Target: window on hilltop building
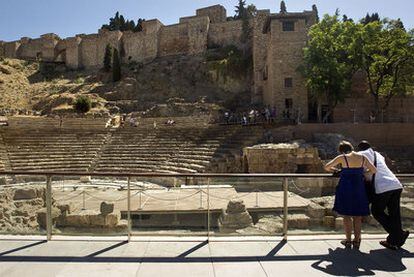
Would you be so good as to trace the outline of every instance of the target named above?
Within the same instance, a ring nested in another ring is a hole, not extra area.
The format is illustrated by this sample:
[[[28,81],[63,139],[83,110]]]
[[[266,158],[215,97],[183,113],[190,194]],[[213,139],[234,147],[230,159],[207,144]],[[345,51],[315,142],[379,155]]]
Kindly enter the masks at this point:
[[[268,68],[266,65],[263,71],[263,80],[268,80]]]
[[[282,25],[283,28],[282,28],[284,32],[293,31],[295,30],[295,22],[293,21],[284,21],[283,20]]]
[[[285,100],[285,108],[288,109],[292,109],[293,107],[293,100],[290,98],[286,99]]]
[[[284,80],[284,84],[285,88],[292,88],[293,86],[293,79],[291,78],[285,78]]]

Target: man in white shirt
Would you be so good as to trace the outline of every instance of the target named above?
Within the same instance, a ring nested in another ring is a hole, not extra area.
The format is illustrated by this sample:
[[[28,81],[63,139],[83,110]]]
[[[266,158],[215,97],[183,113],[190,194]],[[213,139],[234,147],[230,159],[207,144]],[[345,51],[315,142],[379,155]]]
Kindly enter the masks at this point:
[[[386,241],[381,241],[380,244],[388,248],[396,250],[404,244],[409,235],[409,231],[403,231],[402,229],[400,209],[400,200],[403,187],[400,182],[388,167],[385,162],[385,158],[379,153],[373,150],[368,141],[361,141],[358,146],[359,153],[363,155],[376,166],[377,172],[374,177],[375,193],[372,199],[371,212],[374,217],[383,227],[389,235]],[[388,213],[384,213],[386,209]]]

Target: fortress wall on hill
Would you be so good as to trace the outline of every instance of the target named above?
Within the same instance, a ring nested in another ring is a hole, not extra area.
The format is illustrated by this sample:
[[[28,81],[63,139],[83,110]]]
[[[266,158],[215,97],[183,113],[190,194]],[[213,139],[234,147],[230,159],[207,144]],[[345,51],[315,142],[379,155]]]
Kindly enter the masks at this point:
[[[0,57],[4,57],[5,55],[4,42],[2,41],[0,41]]]
[[[66,46],[66,66],[71,69],[75,69],[79,68],[80,64],[80,46],[81,38],[79,37],[71,37],[73,38],[68,38],[65,40]]]
[[[119,31],[102,31],[98,34],[84,35],[80,35],[81,40],[80,47],[80,65],[86,68],[91,68],[102,67],[105,53],[105,49],[107,44],[111,45],[115,49],[120,50],[120,39],[123,33]]]
[[[225,22],[227,18],[227,14],[226,10],[223,6],[219,5],[216,5],[212,6],[199,9],[196,10],[196,16],[200,16],[200,17],[204,16],[208,16],[210,20],[210,23],[214,23]]]
[[[166,26],[163,26],[160,31],[159,42],[159,56],[162,57],[172,55],[180,55],[187,54],[189,50],[188,29],[188,24],[178,24]]]
[[[188,54],[193,55],[202,53],[206,51],[207,47],[208,35],[210,23],[210,19],[206,15],[201,17],[196,17],[192,18],[187,21],[188,27],[188,37],[189,49]]]
[[[240,39],[242,32],[242,20],[236,20],[234,21],[230,21],[210,24],[208,36],[208,46],[222,46],[233,45],[240,46]]]
[[[93,34],[89,35],[81,35],[80,37],[81,39],[79,57],[80,55],[80,62],[79,66],[87,68],[93,67],[97,67],[99,63],[98,64],[97,50],[97,46],[99,38],[98,39],[98,34]]]
[[[20,41],[15,41],[11,42],[8,42],[4,43],[4,49],[5,57],[12,58],[17,58],[17,50],[20,46]]]
[[[37,55],[42,53],[43,44],[41,38],[34,39],[26,38],[27,37],[20,39],[21,43],[21,44],[17,52],[17,56],[23,59],[34,60],[39,56]]]

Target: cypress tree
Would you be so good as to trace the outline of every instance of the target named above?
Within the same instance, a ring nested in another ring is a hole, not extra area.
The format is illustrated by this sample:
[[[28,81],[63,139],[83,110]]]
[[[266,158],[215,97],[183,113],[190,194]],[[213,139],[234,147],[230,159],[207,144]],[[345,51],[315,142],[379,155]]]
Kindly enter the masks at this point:
[[[284,1],[281,1],[280,6],[280,13],[287,13],[287,10],[286,5]]]
[[[114,49],[113,56],[112,70],[113,76],[113,82],[117,82],[117,81],[121,80],[121,66],[119,54],[117,49]]]
[[[104,65],[103,69],[107,72],[109,72],[111,70],[112,54],[112,48],[110,44],[107,44],[105,49],[104,62],[103,60]]]

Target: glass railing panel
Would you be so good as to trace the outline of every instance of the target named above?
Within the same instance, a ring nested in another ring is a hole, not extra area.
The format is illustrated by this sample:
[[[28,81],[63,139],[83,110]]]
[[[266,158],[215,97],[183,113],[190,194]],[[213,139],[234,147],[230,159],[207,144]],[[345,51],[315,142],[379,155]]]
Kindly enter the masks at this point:
[[[279,178],[260,178],[238,177],[229,177],[225,178],[211,178],[209,188],[202,190],[210,203],[210,236],[273,236],[277,235],[281,236],[283,232],[283,179]]]
[[[401,214],[403,229],[405,230],[409,230],[412,234],[414,231],[414,178],[401,178],[400,180],[402,183],[404,187],[401,197]]]
[[[17,235],[44,235],[46,232],[46,200],[45,196],[46,186],[46,180],[45,176],[0,175],[0,234]]]
[[[289,213],[288,222],[288,234],[293,235],[318,234],[344,234],[343,221],[343,217],[332,210],[335,199],[335,192],[338,182],[338,178],[326,177],[324,178],[289,178],[289,187],[288,209]],[[404,188],[401,199],[401,215],[403,228],[413,230],[414,222],[414,179],[406,178],[401,180],[404,186]],[[362,218],[362,233],[375,234],[384,233],[385,231],[373,216],[369,215]],[[297,203],[302,202],[299,208]]]
[[[137,236],[143,236],[147,235],[158,236],[163,236],[167,235],[176,236],[207,236],[207,200],[202,191],[207,185],[206,179],[166,177],[160,178],[143,178],[139,177],[131,179],[131,215],[132,235]]]
[[[122,214],[127,208],[127,178],[109,177],[108,178],[84,176],[52,176],[52,201],[53,235],[87,235],[100,236],[127,235],[127,221],[123,219]]]

